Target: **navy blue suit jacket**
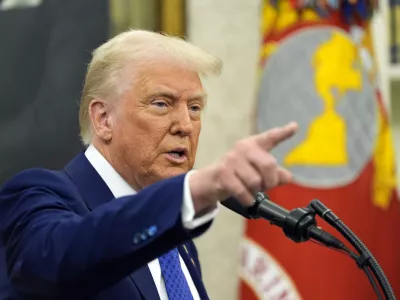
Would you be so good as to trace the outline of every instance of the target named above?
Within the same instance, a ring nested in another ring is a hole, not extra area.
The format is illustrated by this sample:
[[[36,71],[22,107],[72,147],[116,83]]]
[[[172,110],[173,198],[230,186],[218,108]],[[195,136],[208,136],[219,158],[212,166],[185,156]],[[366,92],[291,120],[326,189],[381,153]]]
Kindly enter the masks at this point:
[[[188,230],[183,227],[181,219],[181,209],[183,198],[184,175],[161,181],[144,189],[135,195],[113,199],[112,193],[82,152],[61,171],[34,169],[21,172],[5,184],[0,192],[0,299],[76,299],[115,300],[160,299],[147,263],[173,248],[177,246],[202,299],[208,299],[201,277],[200,266],[196,249],[191,239],[206,231],[210,223],[193,230]]]

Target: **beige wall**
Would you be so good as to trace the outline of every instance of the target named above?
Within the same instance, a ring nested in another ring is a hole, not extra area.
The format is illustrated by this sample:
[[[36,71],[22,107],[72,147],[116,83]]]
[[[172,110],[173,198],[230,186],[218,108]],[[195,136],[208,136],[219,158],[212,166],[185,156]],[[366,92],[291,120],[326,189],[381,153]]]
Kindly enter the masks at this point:
[[[188,0],[188,37],[195,44],[216,55],[222,59],[224,64],[223,72],[219,78],[209,78],[204,82],[209,96],[209,102],[203,120],[203,128],[196,165],[200,167],[212,162],[224,153],[240,138],[248,135],[251,130],[250,117],[255,101],[256,70],[259,41],[259,0]],[[231,300],[236,299],[237,285],[237,258],[239,241],[242,233],[243,220],[234,214],[223,209],[214,224],[210,231],[196,241],[200,252],[201,259],[205,282],[211,299],[224,300]]]

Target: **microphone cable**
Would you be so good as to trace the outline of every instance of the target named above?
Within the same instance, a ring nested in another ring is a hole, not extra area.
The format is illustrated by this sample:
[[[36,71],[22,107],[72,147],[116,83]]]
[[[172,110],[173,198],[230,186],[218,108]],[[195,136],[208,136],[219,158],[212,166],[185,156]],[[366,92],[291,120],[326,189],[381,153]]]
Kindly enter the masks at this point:
[[[325,244],[324,244],[313,239],[310,239],[311,242],[323,247],[327,248],[342,254],[350,257],[351,258],[358,264],[359,256],[352,251],[343,244],[342,249],[339,249],[335,247],[330,247]],[[373,274],[368,266],[363,266],[362,269],[365,273],[373,289],[379,300],[383,300],[382,294],[374,277]]]
[[[332,211],[319,200],[311,200],[309,207],[315,211],[322,219],[332,226],[348,240],[352,246],[356,249],[359,254],[356,261],[357,265],[364,270],[367,269],[366,273],[368,277],[372,276],[371,271],[375,276],[375,278],[379,284],[387,300],[395,300],[396,298],[393,290],[388,280],[379,264],[375,258],[369,250],[364,244]]]

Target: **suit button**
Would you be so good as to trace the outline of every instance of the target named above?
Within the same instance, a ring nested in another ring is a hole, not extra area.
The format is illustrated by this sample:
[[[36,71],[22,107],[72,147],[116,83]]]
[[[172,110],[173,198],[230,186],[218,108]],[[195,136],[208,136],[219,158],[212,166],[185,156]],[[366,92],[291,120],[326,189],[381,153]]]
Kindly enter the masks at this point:
[[[148,236],[146,232],[144,232],[140,234],[140,237],[142,241],[143,241],[147,240]]]
[[[136,244],[140,243],[141,241],[141,233],[140,235],[139,233],[135,235],[133,239],[133,243]]]
[[[149,237],[150,237],[154,236],[157,232],[158,231],[157,226],[153,226],[155,225],[152,226],[147,229],[147,233]]]

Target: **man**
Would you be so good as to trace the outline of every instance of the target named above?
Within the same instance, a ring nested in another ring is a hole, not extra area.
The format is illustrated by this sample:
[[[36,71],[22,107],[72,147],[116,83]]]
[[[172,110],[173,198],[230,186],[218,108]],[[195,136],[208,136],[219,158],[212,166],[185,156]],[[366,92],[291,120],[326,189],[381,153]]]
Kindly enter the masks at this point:
[[[0,193],[0,231],[4,248],[7,271],[0,280],[10,280],[4,299],[208,299],[202,282],[198,257],[192,239],[205,232],[218,211],[218,202],[234,195],[244,206],[252,205],[254,193],[289,182],[291,174],[277,165],[269,150],[296,132],[296,124],[291,124],[242,140],[217,163],[196,171],[192,171],[201,127],[201,113],[206,103],[206,97],[199,76],[218,73],[221,67],[219,60],[183,40],[145,31],[129,31],[113,38],[95,51],[87,73],[80,109],[81,137],[88,150],[76,157],[61,171],[37,169],[24,171],[7,182]]]

